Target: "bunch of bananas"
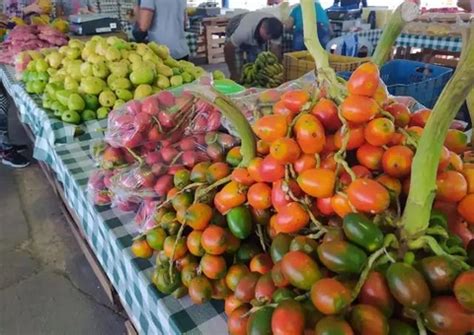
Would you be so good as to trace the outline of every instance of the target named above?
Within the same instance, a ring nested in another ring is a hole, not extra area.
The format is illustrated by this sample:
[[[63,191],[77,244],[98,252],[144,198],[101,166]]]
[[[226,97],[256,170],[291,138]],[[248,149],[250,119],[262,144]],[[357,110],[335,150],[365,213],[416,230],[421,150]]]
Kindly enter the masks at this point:
[[[283,82],[283,75],[284,67],[278,62],[278,58],[271,52],[261,52],[254,63],[248,63],[243,66],[241,82],[244,86],[259,87],[272,88],[280,86]]]

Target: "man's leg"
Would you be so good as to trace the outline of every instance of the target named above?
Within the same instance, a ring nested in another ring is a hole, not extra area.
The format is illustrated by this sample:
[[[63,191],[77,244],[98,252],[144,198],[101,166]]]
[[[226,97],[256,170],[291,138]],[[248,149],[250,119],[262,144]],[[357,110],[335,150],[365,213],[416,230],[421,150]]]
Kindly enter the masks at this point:
[[[4,89],[3,85],[0,84],[0,156],[2,164],[18,168],[26,167],[30,164],[29,160],[20,154],[19,155],[18,150],[23,148],[26,146],[16,146],[11,144],[9,140],[8,131],[8,107],[9,109],[8,99]]]

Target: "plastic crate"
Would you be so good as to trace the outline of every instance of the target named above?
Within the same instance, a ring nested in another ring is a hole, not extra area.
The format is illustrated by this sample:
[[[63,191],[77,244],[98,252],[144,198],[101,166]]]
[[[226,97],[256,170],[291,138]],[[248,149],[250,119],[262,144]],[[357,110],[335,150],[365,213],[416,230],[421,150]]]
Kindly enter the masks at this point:
[[[284,54],[283,65],[284,67],[285,81],[289,81],[297,79],[309,72],[315,69],[315,63],[308,51],[298,51]],[[369,58],[358,58],[329,54],[329,61],[330,65],[336,72],[345,71],[353,71],[362,63],[369,61]]]
[[[429,108],[433,107],[447,82],[449,81],[453,71],[451,68],[420,62],[405,60],[391,60],[381,67],[381,78],[387,86],[389,93],[395,96],[411,96],[423,105]],[[349,79],[351,72],[342,72],[337,74],[345,79]]]

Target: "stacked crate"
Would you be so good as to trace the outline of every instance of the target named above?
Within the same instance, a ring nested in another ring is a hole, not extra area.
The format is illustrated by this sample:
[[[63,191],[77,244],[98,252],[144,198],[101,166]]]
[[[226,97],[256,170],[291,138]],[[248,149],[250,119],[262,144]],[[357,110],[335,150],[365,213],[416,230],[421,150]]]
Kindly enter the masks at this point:
[[[229,19],[226,17],[213,17],[211,18],[206,18],[202,20],[204,28],[206,45],[207,59],[209,64],[213,64],[220,63],[224,62],[224,55],[225,35],[226,29]]]

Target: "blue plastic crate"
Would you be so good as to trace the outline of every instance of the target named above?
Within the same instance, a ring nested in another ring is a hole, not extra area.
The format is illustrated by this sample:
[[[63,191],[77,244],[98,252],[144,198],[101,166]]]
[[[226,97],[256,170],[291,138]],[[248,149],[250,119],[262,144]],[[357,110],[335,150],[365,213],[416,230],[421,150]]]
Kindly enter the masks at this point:
[[[433,107],[444,87],[451,77],[453,70],[449,68],[436,65],[413,61],[405,60],[392,60],[383,65],[380,71],[382,79],[386,85],[390,94],[396,96],[410,96],[414,98],[423,105],[429,108]],[[337,74],[348,81],[352,72],[341,72]]]

